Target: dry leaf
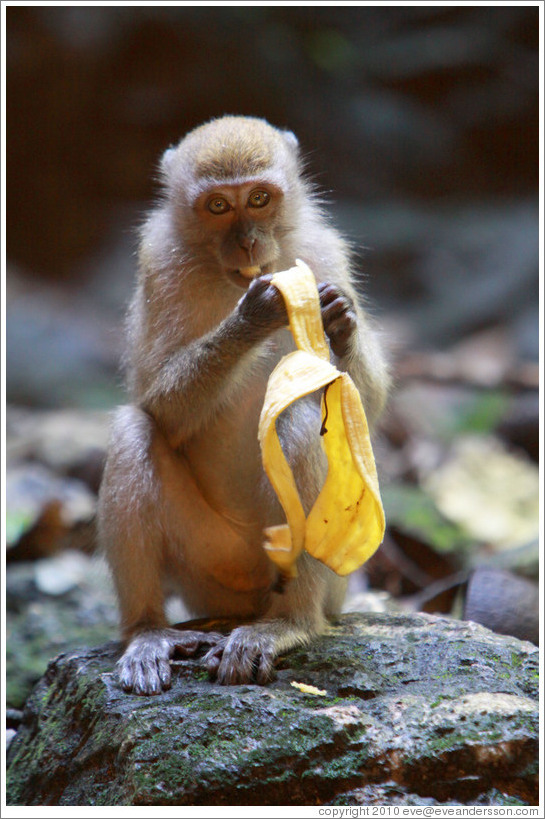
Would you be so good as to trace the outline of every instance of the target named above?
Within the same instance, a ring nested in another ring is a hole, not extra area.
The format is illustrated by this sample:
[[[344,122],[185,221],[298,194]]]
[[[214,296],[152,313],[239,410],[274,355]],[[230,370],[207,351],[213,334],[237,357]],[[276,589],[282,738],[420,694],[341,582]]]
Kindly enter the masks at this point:
[[[292,681],[291,686],[298,689],[303,693],[310,694],[316,696],[326,696],[328,691],[319,689],[317,687],[303,683]]]

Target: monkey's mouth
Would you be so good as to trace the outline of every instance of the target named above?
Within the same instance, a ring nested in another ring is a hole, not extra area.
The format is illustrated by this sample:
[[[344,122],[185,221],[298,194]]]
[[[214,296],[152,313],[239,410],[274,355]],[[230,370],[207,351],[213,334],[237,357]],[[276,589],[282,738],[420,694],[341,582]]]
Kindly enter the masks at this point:
[[[227,270],[227,274],[231,282],[242,289],[247,289],[253,280],[261,275],[271,272],[273,267],[272,262],[264,265],[255,265],[242,268]]]

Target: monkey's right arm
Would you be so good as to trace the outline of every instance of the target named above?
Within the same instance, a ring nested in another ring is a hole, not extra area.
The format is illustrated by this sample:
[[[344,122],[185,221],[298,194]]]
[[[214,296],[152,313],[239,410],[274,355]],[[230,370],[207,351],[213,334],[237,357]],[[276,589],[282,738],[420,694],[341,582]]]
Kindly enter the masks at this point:
[[[145,386],[136,397],[140,406],[152,415],[171,444],[176,446],[199,430],[235,392],[244,372],[247,355],[269,336],[274,330],[287,325],[287,313],[281,296],[270,283],[271,276],[264,276],[255,280],[233,311],[217,327],[200,338],[191,341],[167,357],[160,368],[152,373],[150,368],[144,382]]]

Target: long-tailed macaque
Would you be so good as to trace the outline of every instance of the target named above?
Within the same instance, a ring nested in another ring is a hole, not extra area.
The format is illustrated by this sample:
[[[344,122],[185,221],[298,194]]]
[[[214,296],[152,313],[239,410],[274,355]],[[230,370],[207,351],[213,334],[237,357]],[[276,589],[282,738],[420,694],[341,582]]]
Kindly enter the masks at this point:
[[[171,685],[170,659],[177,652],[187,656],[203,645],[209,648],[204,660],[211,677],[223,684],[264,683],[270,678],[276,656],[322,632],[328,616],[340,610],[346,582],[305,552],[299,561],[297,577],[281,589],[276,570],[262,546],[264,528],[286,520],[262,468],[257,429],[268,376],[282,355],[294,348],[281,295],[270,283],[272,272],[290,268],[298,257],[310,266],[318,280],[323,321],[335,364],[350,373],[360,391],[370,424],[377,418],[385,400],[388,377],[377,333],[359,305],[351,279],[348,245],[329,224],[304,174],[295,136],[260,119],[227,115],[196,128],[162,157],[163,196],[141,229],[138,285],[129,311],[126,365],[130,404],[116,411],[99,504],[100,533],[115,580],[126,648],[118,666],[122,688],[140,694],[157,694]],[[321,449],[319,396],[299,401],[280,418],[279,433],[308,513],[328,469]],[[232,616],[251,621],[226,636],[169,628],[165,614],[165,595],[175,590],[195,616]]]

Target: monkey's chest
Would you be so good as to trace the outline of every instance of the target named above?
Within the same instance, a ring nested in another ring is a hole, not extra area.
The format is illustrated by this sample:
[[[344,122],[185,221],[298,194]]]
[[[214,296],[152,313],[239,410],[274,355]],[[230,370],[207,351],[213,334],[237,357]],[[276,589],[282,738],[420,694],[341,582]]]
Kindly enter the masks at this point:
[[[194,478],[213,507],[248,525],[262,523],[260,510],[263,479],[263,468],[257,433],[259,416],[263,401],[263,396],[258,388],[255,394],[246,395],[234,406],[228,408],[208,425],[202,434],[188,442],[184,449],[186,458]]]

